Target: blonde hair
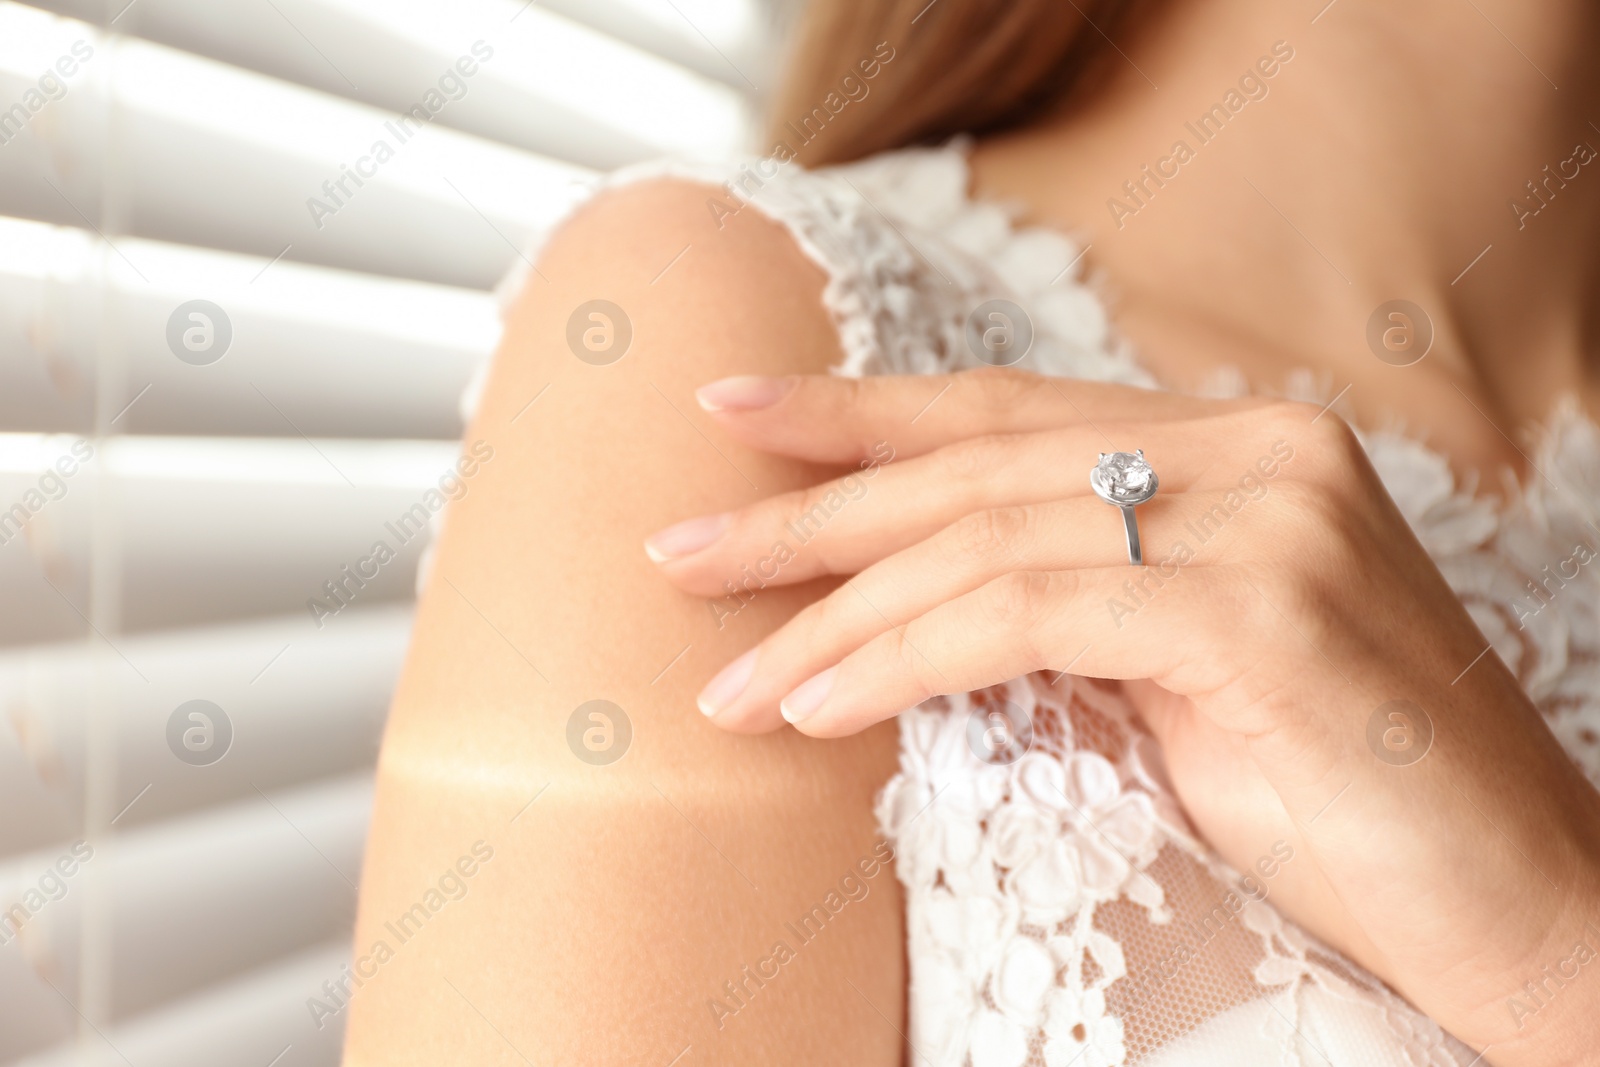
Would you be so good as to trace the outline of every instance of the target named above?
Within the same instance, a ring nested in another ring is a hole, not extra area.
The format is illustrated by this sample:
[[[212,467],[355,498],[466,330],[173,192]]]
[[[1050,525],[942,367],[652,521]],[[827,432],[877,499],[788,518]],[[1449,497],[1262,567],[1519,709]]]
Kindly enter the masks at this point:
[[[810,0],[800,18],[797,44],[770,113],[769,132],[777,152],[812,166],[856,159],[885,149],[941,139],[962,131],[980,132],[1019,123],[1092,78],[1112,25],[1131,5],[1121,0],[910,0]]]

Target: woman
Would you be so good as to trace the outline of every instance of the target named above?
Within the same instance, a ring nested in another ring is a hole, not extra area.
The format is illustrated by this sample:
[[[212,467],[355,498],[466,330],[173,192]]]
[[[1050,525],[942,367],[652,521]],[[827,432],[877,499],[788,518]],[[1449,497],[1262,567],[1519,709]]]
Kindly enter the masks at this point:
[[[1592,361],[1599,212],[1595,10],[1575,0],[1518,5],[1220,0],[1141,5],[816,0],[774,115],[771,155],[733,171],[654,168],[622,175],[552,234],[515,294],[470,435],[495,449],[449,517],[385,741],[357,942],[346,1062],[376,1063],[1353,1064],[1584,1064],[1600,1028],[1600,807],[1600,630],[1593,573],[1600,466]],[[428,896],[443,872],[472,868],[458,894]]]

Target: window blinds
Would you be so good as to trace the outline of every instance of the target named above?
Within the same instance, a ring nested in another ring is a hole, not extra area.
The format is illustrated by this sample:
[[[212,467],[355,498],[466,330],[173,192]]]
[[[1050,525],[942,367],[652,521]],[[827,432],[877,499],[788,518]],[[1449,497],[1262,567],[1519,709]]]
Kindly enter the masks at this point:
[[[346,962],[379,730],[406,642],[415,565],[427,538],[404,525],[457,455],[458,395],[499,334],[492,289],[537,230],[582,195],[599,170],[659,155],[717,159],[748,145],[774,31],[764,0],[44,0],[29,5],[0,1],[0,591],[0,1064],[336,1064],[341,1030],[315,1026],[305,1004]],[[306,609],[382,536],[396,553],[320,619]]]

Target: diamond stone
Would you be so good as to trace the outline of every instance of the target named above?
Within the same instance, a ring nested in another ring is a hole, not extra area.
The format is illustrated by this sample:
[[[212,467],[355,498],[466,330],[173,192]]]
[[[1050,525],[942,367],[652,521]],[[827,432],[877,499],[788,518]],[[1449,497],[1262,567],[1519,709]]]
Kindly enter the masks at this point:
[[[1155,488],[1155,473],[1144,458],[1142,450],[1134,453],[1118,452],[1102,454],[1095,470],[1095,480],[1103,495],[1116,500],[1138,501],[1149,496]]]

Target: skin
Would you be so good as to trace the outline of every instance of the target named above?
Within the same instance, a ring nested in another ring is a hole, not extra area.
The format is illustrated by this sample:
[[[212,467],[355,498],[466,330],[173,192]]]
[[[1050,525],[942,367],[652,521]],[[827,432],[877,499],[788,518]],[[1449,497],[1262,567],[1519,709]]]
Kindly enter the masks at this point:
[[[923,648],[960,687],[1070,661],[1105,617],[1098,574],[1126,575],[1116,527],[1063,537],[1111,514],[1074,484],[1105,446],[1160,448],[1164,496],[1143,510],[1153,545],[1281,438],[1297,449],[1280,482],[1133,622],[1212,671],[1199,677],[1106,640],[1093,671],[1123,678],[1162,741],[1190,812],[1225,857],[1258,856],[1260,841],[1288,834],[1317,862],[1286,866],[1274,898],[1501,1064],[1582,1062],[1596,995],[1578,982],[1520,1031],[1506,1033],[1503,999],[1569,950],[1576,923],[1595,911],[1593,803],[1493,655],[1448,686],[1483,646],[1340,427],[1340,412],[1371,426],[1399,420],[1493,489],[1505,470],[1526,474],[1524,429],[1565,393],[1591,404],[1599,181],[1586,170],[1520,231],[1505,202],[1583,136],[1596,106],[1593,15],[1575,0],[1522,4],[1342,0],[1311,23],[1322,4],[1215,0],[1164,5],[1117,35],[1129,63],[1090,99],[974,149],[974,192],[1020,204],[1027,219],[1084,235],[1089,269],[1106,271],[1116,323],[1158,376],[1181,388],[1226,365],[1267,391],[1304,367],[1346,393],[1334,413],[1260,404],[1213,408],[1165,397],[1076,396],[1100,430],[1087,431],[1024,378],[966,379],[908,431],[818,419],[776,437],[800,387],[765,413],[703,410],[693,390],[732,374],[803,380],[841,358],[816,271],[779,228],[747,211],[715,224],[701,188],[665,182],[601,196],[560,231],[516,302],[470,440],[497,450],[451,510],[385,738],[357,930],[358,957],[478,839],[496,849],[467,887],[365,982],[348,1008],[348,1064],[670,1063],[724,1063],[903,1062],[905,968],[900,903],[889,870],[720,1029],[707,1002],[875,846],[872,796],[895,768],[894,712],[931,686],[909,655],[866,669],[875,638],[831,648],[864,701],[782,727],[780,700],[829,664],[799,656],[762,663],[755,703],[707,722],[694,698],[717,672],[772,634],[784,645],[842,574],[865,573],[974,514],[1037,507],[1042,521],[989,539],[1023,553],[1006,574],[1083,574],[1083,579],[986,578],[1010,591],[975,624],[958,610],[976,591],[926,584],[905,620],[942,613]],[[864,504],[889,497],[891,471],[998,433],[1062,436],[1050,471],[1080,472],[1033,501],[1013,492],[1044,470],[1020,437],[979,465],[990,495],[902,490],[927,506],[911,525],[839,526],[837,565],[787,575],[718,628],[704,586],[731,555],[694,574],[640,553],[639,542],[681,519],[729,513],[842,474],[864,443],[892,440],[897,463],[878,471]],[[1119,230],[1104,203],[1280,38],[1297,50],[1258,100]],[[1367,716],[1397,693],[1435,711],[1435,749],[1412,767],[1376,765],[1364,742]],[[1402,369],[1375,360],[1362,339],[1373,308],[1399,295],[1423,305],[1436,331],[1427,359]],[[624,307],[635,328],[630,354],[606,368],[578,361],[565,342],[568,316],[598,295]],[[625,707],[635,731],[627,756],[604,768],[577,760],[565,737],[572,710],[599,696]],[[885,404],[916,413],[938,389],[926,379],[884,385]],[[1289,680],[1259,673],[1240,650],[1267,649],[1297,669]],[[1020,659],[977,638],[1006,627],[1028,631]],[[1206,638],[1224,609],[1236,643]],[[1216,459],[1186,467],[1194,440]],[[1088,589],[1089,613],[1060,600]]]
[[[1330,397],[1349,385],[1338,409],[1361,425],[1403,424],[1497,489],[1504,467],[1525,471],[1526,429],[1547,416],[1557,395],[1577,395],[1591,411],[1600,395],[1593,349],[1600,304],[1600,184],[1584,169],[1520,230],[1509,199],[1535,200],[1524,184],[1569,157],[1578,140],[1600,145],[1600,71],[1589,58],[1600,39],[1599,11],[1579,0],[1541,0],[1520,4],[1428,0],[1400,5],[1341,0],[1312,24],[1326,0],[1165,2],[1127,27],[1107,86],[1033,126],[978,142],[972,158],[977,194],[1022,205],[1025,220],[1078,233],[1092,248],[1085,261],[1106,275],[1115,323],[1161,380],[1178,389],[1198,386],[1216,368],[1236,368],[1259,389],[1278,390],[1296,369],[1319,373]],[[1215,139],[1118,229],[1106,203],[1181,138],[1198,143],[1184,126],[1205,112],[1281,40],[1295,53]],[[1435,327],[1434,347],[1420,364],[1396,368],[1373,358],[1364,338],[1374,308],[1400,297],[1425,308]]]

